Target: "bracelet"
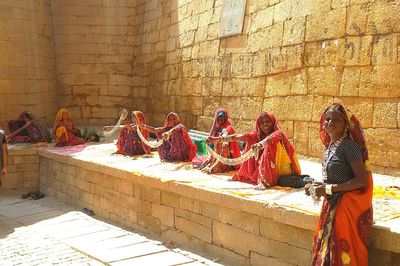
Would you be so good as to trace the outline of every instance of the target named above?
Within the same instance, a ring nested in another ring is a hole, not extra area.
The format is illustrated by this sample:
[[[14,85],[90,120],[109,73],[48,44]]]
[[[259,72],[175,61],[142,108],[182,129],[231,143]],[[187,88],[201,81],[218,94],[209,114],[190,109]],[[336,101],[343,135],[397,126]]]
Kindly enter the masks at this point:
[[[334,185],[331,184],[329,184],[325,186],[325,193],[328,195],[332,195],[332,186]]]

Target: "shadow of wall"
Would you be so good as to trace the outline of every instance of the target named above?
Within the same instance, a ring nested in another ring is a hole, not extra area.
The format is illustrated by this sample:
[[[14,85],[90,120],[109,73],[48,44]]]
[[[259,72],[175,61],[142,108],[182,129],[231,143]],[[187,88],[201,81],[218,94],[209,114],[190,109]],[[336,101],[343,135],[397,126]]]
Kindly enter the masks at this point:
[[[45,118],[49,124],[52,120],[57,108],[57,92],[55,86],[55,66],[53,48],[53,41],[49,0],[43,0],[36,1],[30,0],[26,1],[0,1],[0,8],[0,116],[0,120],[3,128],[8,130],[7,123],[8,120],[17,118],[22,111],[29,110],[38,118]]]

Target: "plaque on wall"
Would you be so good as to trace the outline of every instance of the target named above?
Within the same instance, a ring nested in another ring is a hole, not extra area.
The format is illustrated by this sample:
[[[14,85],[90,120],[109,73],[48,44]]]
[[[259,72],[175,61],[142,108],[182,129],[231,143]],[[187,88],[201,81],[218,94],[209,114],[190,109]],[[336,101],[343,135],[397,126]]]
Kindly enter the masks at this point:
[[[221,38],[231,36],[238,35],[242,33],[246,4],[246,0],[224,0],[223,2],[220,21],[220,28],[219,37]]]

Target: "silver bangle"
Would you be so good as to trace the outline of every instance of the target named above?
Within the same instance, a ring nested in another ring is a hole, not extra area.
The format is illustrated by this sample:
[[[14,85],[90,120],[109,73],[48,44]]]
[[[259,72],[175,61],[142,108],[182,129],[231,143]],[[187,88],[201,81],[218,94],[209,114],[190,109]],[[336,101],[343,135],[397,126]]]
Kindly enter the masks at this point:
[[[328,195],[332,195],[332,186],[334,185],[330,184],[327,184],[325,187],[325,193]]]

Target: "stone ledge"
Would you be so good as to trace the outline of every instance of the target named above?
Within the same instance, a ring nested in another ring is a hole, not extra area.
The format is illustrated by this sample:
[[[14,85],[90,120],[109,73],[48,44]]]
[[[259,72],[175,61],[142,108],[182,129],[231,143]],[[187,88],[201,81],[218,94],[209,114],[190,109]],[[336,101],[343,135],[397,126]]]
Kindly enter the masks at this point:
[[[285,258],[285,254],[274,254],[263,252],[259,245],[275,246],[290,245],[293,256],[309,254],[311,246],[312,236],[318,217],[319,207],[289,206],[286,201],[282,204],[274,198],[296,196],[298,200],[312,205],[310,199],[304,195],[299,196],[299,191],[291,193],[274,190],[257,195],[235,195],[228,187],[255,192],[251,185],[234,182],[227,182],[229,175],[206,175],[198,171],[190,170],[190,164],[180,163],[161,163],[157,156],[145,159],[141,156],[129,158],[118,155],[110,156],[115,149],[113,144],[87,146],[84,150],[69,153],[67,149],[39,149],[41,180],[41,189],[48,193],[75,204],[93,208],[100,216],[124,225],[149,231],[179,244],[197,247],[203,251],[218,250],[219,255],[248,263],[252,260],[266,259],[283,261],[291,264],[296,263],[292,258]],[[398,232],[400,227],[400,219],[378,220],[373,227],[371,243],[374,255],[399,257],[393,254],[400,253]],[[301,160],[301,164],[304,172],[316,177],[321,169],[319,164]],[[246,246],[238,252],[230,232],[240,233],[248,237],[244,241]],[[52,180],[52,174],[58,171],[62,171],[57,180]],[[306,264],[307,258],[303,258],[297,263]],[[226,234],[222,239],[214,234]],[[249,244],[255,241],[262,241],[257,244]],[[299,235],[301,239],[291,239]]]

